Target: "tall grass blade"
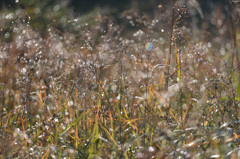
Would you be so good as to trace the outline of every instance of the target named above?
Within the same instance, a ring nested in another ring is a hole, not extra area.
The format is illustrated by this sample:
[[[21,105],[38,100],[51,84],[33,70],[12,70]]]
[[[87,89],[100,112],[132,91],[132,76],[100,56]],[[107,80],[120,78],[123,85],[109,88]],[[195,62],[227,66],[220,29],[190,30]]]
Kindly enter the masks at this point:
[[[59,136],[61,136],[65,133],[73,126],[82,118],[91,110],[89,108],[86,113],[82,114],[81,116],[76,119],[68,126],[62,131],[59,133]],[[81,111],[81,113],[82,113],[82,112]]]

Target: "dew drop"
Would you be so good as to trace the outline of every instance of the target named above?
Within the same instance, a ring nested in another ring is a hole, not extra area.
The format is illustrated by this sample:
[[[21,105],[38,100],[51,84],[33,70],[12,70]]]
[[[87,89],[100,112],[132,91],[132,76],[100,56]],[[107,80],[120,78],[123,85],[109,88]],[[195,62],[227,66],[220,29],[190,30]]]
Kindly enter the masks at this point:
[[[151,51],[153,48],[153,43],[149,42],[148,41],[145,45],[145,49],[148,51]]]

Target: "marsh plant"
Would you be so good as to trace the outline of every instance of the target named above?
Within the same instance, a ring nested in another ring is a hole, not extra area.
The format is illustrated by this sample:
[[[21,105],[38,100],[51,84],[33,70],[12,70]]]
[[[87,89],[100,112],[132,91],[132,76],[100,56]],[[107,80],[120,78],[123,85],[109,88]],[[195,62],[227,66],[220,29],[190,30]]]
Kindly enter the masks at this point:
[[[132,1],[130,9],[125,9],[119,13],[107,8],[96,8],[87,14],[79,15],[73,14],[64,0],[46,9],[46,4],[38,2],[40,6],[29,6],[23,10],[19,5],[16,9],[6,8],[0,11],[0,86],[1,90],[0,99],[0,158],[232,158],[240,158],[239,104],[240,100],[239,67],[239,45],[240,40],[239,27],[239,11],[237,2],[232,1],[225,5],[219,4],[213,7],[213,11],[205,14],[197,0],[186,1],[177,1],[161,2],[151,1],[146,5],[139,1]],[[53,14],[46,15],[46,11],[53,9]],[[28,2],[22,1],[23,6]]]

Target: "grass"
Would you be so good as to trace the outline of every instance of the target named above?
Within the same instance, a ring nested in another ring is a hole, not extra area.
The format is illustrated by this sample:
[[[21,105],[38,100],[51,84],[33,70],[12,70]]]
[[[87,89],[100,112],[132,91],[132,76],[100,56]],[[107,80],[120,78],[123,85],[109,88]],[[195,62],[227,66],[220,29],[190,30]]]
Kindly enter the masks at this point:
[[[239,32],[235,29],[233,40],[225,38],[229,34],[226,30],[224,35],[217,35],[217,39],[209,32],[200,28],[191,28],[188,22],[191,15],[186,12],[177,2],[175,5],[169,4],[163,4],[164,9],[154,8],[156,15],[145,13],[141,15],[137,10],[129,10],[121,13],[120,19],[121,23],[117,23],[114,18],[103,14],[89,14],[88,18],[79,16],[73,19],[69,18],[68,23],[61,30],[57,27],[60,23],[46,25],[47,31],[43,34],[34,29],[25,11],[14,10],[10,12],[6,10],[1,11],[1,17],[0,69],[1,93],[0,154],[1,158],[165,158],[239,158],[240,133],[239,128],[239,113],[240,91],[238,66],[236,53],[239,47],[235,44],[239,43]],[[153,50],[147,52],[143,45],[150,40],[154,45]],[[196,38],[201,36],[209,36],[212,40]],[[226,28],[227,23],[223,23],[218,29]],[[226,22],[228,18],[219,20]],[[9,13],[12,18],[6,18]],[[169,10],[173,11],[171,16]],[[162,14],[168,18],[161,17]],[[176,56],[171,56],[174,52]]]

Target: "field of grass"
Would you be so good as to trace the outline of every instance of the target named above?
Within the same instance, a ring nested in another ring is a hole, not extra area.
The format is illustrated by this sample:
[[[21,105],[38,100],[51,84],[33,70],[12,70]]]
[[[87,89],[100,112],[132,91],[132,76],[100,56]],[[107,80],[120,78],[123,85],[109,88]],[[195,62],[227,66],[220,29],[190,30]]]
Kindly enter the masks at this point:
[[[105,8],[96,8],[88,13],[77,15],[61,3],[52,7],[54,11],[50,13],[49,8],[5,8],[0,11],[0,147],[0,158],[103,158],[129,158],[159,159],[168,158],[224,158],[235,159],[240,158],[240,65],[239,60],[240,43],[239,16],[234,5],[224,6],[219,4],[208,14],[201,18],[200,8],[187,8],[181,1],[167,2],[152,5],[128,8],[120,12]],[[153,44],[153,48],[146,47],[146,43]]]

